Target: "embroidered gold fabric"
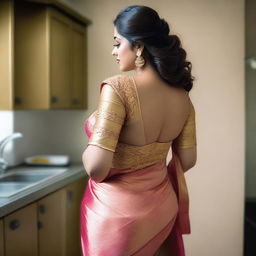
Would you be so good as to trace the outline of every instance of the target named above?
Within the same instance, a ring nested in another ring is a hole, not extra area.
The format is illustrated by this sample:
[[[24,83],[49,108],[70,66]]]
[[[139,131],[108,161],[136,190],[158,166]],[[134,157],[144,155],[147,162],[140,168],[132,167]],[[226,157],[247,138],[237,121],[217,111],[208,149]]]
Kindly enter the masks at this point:
[[[98,109],[97,110],[95,123],[93,127],[92,134],[89,140],[88,144],[92,145],[96,145],[108,150],[114,152],[117,144],[120,132],[126,115],[125,108],[122,101],[113,89],[109,86],[104,86],[101,92]]]
[[[126,169],[130,168],[135,169],[140,169],[158,162],[166,159],[171,144],[170,142],[166,143],[155,142],[150,144],[141,146],[131,145],[122,143],[118,143],[117,146],[116,151],[114,155],[113,162],[113,168],[120,169]]]
[[[192,147],[196,146],[196,134],[195,115],[195,111],[194,107],[191,102],[191,111],[187,120],[179,136],[175,139],[174,144],[176,148],[183,148],[183,149]]]
[[[126,110],[126,120],[128,125],[130,121],[131,122],[137,120],[139,117],[140,112],[139,111],[139,104],[137,98],[136,90],[133,83],[132,82],[131,77],[126,76],[122,75],[118,75],[107,79],[103,81],[103,84],[107,84],[111,86],[121,98]]]
[[[135,169],[139,169],[161,161],[165,161],[171,144],[171,142],[164,143],[156,142],[146,145],[140,146],[132,145],[120,142],[119,139],[120,132],[122,135],[122,127],[126,127],[132,122],[140,120],[141,122],[141,115],[138,95],[135,86],[135,84],[131,77],[119,75],[110,78],[103,81],[100,99],[98,109],[94,114],[95,118],[95,124],[93,123],[92,133],[88,144],[95,145],[114,152],[112,167],[118,169],[125,169],[130,168]],[[188,148],[196,145],[195,120],[195,111],[191,102],[191,112],[185,124],[183,129],[178,138],[174,140],[174,144],[179,148]]]

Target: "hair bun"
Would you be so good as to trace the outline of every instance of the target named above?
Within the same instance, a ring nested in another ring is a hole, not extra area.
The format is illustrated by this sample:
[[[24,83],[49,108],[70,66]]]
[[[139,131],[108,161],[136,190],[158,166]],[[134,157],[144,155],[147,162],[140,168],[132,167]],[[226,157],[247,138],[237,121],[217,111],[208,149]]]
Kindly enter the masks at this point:
[[[170,31],[168,23],[163,19],[160,19],[159,26],[159,30],[161,34],[168,35]]]
[[[141,44],[145,45],[142,55],[145,59],[156,71],[165,82],[171,86],[185,89],[186,91],[190,91],[193,85],[194,78],[191,74],[191,69],[192,67],[190,62],[186,60],[186,51],[182,48],[180,38],[176,35],[169,34],[170,30],[168,23],[162,18],[160,18],[157,12],[151,8],[146,6],[136,6],[138,5],[128,7],[120,12],[114,20],[114,24],[119,34],[126,38],[129,42],[132,50],[137,44]]]

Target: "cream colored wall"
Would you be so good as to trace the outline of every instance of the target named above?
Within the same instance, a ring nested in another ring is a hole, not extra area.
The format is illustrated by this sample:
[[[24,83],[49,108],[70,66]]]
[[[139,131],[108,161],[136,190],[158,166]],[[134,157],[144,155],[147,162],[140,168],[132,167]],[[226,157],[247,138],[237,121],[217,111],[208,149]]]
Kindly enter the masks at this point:
[[[245,174],[244,152],[245,148],[244,127],[245,118],[244,107],[244,1],[240,0],[170,0],[146,1],[140,0],[134,1],[122,0],[92,0],[82,1],[78,0],[71,5],[94,22],[88,29],[89,65],[89,113],[96,107],[99,90],[99,84],[101,80],[118,72],[118,68],[110,54],[113,43],[112,39],[113,33],[112,20],[120,9],[132,4],[144,4],[154,8],[171,24],[171,30],[181,36],[184,46],[193,65],[193,73],[196,78],[195,86],[191,94],[197,113],[198,155],[198,161],[196,166],[186,174],[190,195],[190,205],[192,229],[192,234],[184,237],[187,255],[192,256],[242,256],[244,192],[244,178]],[[64,1],[71,4],[71,0]]]

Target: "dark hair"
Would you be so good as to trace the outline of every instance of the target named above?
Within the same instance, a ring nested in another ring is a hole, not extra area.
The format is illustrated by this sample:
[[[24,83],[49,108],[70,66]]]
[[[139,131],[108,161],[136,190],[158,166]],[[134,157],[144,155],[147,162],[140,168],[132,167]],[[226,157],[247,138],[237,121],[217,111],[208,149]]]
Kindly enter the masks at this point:
[[[142,56],[151,63],[153,67],[159,74],[162,79],[172,86],[176,87],[183,88],[187,91],[190,91],[193,85],[193,78],[191,75],[191,70],[192,66],[190,62],[186,60],[186,51],[181,46],[181,41],[177,35],[169,35],[170,30],[167,22],[159,17],[158,13],[150,7],[134,5],[128,7],[121,11],[119,13],[115,19],[114,24],[119,34],[126,38],[130,42],[132,50],[137,44],[143,44],[144,46]]]

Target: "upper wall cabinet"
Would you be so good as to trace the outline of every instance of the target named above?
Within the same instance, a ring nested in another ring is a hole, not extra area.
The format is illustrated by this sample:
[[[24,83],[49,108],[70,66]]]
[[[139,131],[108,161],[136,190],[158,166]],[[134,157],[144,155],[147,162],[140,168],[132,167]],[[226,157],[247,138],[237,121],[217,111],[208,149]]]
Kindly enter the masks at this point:
[[[77,20],[57,9],[49,5],[20,1],[11,1],[3,0],[7,4],[6,10],[10,10],[11,16],[6,14],[2,19],[9,26],[11,33],[6,32],[4,41],[0,43],[7,49],[7,38],[11,46],[13,44],[13,50],[5,61],[8,67],[7,61],[12,62],[12,68],[5,67],[9,72],[5,80],[9,79],[9,84],[5,83],[3,87],[0,80],[0,87],[1,96],[6,95],[4,103],[0,102],[0,109],[25,109],[29,110],[44,109],[83,109],[87,107],[86,72],[86,24]],[[0,65],[5,66],[4,61],[0,61]],[[8,38],[8,35],[13,35],[13,39]]]
[[[2,0],[0,3],[0,50],[1,54],[0,61],[0,110],[9,110],[13,108],[13,96],[14,98],[13,89],[13,1]]]
[[[86,107],[86,61],[86,40],[85,27],[56,10],[51,7],[42,6],[36,4],[17,2],[15,5],[14,25],[15,31],[14,49],[15,63],[14,83],[15,101],[15,109],[77,109]]]

